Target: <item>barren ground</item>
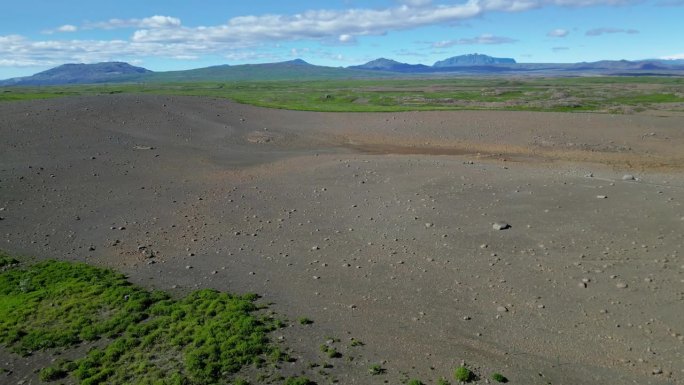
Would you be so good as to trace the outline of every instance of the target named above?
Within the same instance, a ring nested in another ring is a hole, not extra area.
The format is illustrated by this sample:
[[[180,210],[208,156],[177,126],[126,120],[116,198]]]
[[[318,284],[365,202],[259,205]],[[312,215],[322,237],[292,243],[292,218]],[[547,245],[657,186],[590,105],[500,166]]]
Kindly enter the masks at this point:
[[[319,346],[329,336],[366,342],[359,360],[338,364],[332,371],[342,384],[398,383],[405,373],[432,385],[441,375],[451,379],[453,367],[465,361],[485,378],[495,370],[503,373],[515,384],[684,384],[684,117],[668,116],[467,111],[398,113],[317,113],[262,109],[209,98],[113,95],[0,104],[0,247],[11,253],[83,261],[120,270],[142,285],[177,292],[206,287],[242,293],[257,292],[277,312],[293,320],[304,315],[316,321],[311,328],[287,328],[282,334],[304,362],[320,359]],[[13,371],[7,383],[38,383],[30,364],[11,356],[0,364]],[[382,361],[386,375],[369,376],[368,365]],[[491,225],[505,220],[512,227],[497,232]],[[622,180],[629,173],[637,180]]]

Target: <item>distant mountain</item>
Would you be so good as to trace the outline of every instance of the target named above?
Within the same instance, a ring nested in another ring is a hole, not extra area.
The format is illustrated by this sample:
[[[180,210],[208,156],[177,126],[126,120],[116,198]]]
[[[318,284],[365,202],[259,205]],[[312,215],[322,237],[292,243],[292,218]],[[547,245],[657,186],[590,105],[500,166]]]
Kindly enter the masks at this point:
[[[124,62],[105,62],[93,64],[65,64],[49,70],[38,73],[32,76],[12,79],[0,81],[0,85],[48,85],[71,84],[84,84],[114,82],[119,82],[138,77],[142,75],[153,72],[141,67],[136,67]]]
[[[381,71],[387,71],[408,73],[431,72],[431,67],[420,64],[411,64],[403,63],[393,60],[384,58],[380,58],[361,65],[348,67],[352,69],[370,70]]]
[[[469,54],[452,57],[444,60],[438,61],[432,66],[435,68],[453,67],[466,66],[485,66],[503,64],[516,64],[515,60],[511,58],[498,58],[480,54]]]
[[[336,79],[395,78],[410,76],[472,76],[528,74],[538,76],[576,76],[599,75],[628,76],[684,76],[684,60],[668,60],[658,59],[634,61],[620,60],[606,60],[594,62],[568,63],[517,63],[513,58],[498,58],[477,54],[470,54],[453,57],[437,62],[432,66],[403,63],[385,58],[380,58],[364,64],[345,68],[313,65],[301,59],[274,63],[234,65],[221,65],[181,71],[154,72],[122,62],[109,62],[93,64],[66,64],[31,76],[0,81],[0,86],[21,86],[112,83],[138,82],[214,82],[237,81],[282,80],[319,80]]]
[[[331,67],[313,65],[301,59],[274,63],[252,64],[229,66],[225,65],[182,71],[156,72],[142,77],[137,81],[154,82],[213,81],[245,81],[268,80],[313,80],[336,79],[371,78],[394,76],[390,73],[380,73],[366,70]]]

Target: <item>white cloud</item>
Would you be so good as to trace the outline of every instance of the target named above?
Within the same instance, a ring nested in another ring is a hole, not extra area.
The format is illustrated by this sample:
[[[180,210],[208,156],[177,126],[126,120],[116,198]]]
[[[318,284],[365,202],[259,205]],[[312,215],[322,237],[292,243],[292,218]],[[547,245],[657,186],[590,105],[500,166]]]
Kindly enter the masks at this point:
[[[65,24],[57,28],[56,31],[61,32],[76,32],[78,29],[78,27],[69,24]]]
[[[155,15],[150,17],[139,19],[140,18],[124,19],[120,19],[114,18],[103,22],[87,23],[84,26],[85,29],[103,29],[108,30],[126,28],[152,28],[159,29],[181,27],[181,20],[175,17],[158,15]]]
[[[343,34],[338,37],[338,41],[343,44],[351,44],[356,43],[356,38],[352,35],[347,34]]]
[[[567,36],[569,33],[569,31],[565,29],[555,29],[553,30],[548,32],[547,35],[547,36],[552,37],[562,38]]]
[[[638,34],[640,31],[633,29],[611,28],[601,27],[603,28],[597,28],[586,31],[585,36],[600,36],[606,34],[616,34],[620,33],[631,34]]]
[[[134,29],[129,40],[33,40],[16,35],[0,36],[0,66],[13,66],[17,63],[39,64],[45,66],[67,62],[91,62],[113,60],[131,60],[150,57],[205,57],[209,55],[218,55],[239,60],[245,56],[240,54],[240,49],[250,52],[263,51],[266,45],[303,40],[318,40],[324,45],[352,44],[361,36],[382,35],[392,31],[412,29],[430,25],[452,24],[481,16],[489,12],[517,12],[550,6],[581,7],[600,5],[622,5],[635,0],[459,0],[464,2],[456,4],[440,4],[425,0],[397,0],[399,4],[385,8],[360,8],[340,10],[312,10],[293,15],[271,14],[234,17],[219,25],[201,26],[184,26],[178,17],[159,15],[144,18],[112,19],[101,22],[88,22],[80,26],[65,25],[51,32],[61,29],[65,32],[93,29]],[[499,44],[514,43],[515,39],[491,35],[482,35],[477,37],[439,42],[437,46],[473,44]],[[618,33],[604,28],[601,33]],[[624,33],[636,33],[636,30],[623,30]],[[249,57],[258,58],[260,54],[255,54]],[[264,58],[271,54],[261,54]]]
[[[432,0],[398,0],[399,3],[414,7],[419,7],[428,5],[432,3]]]
[[[679,53],[681,54],[677,54],[661,57],[661,59],[668,60],[684,60],[684,53]]]
[[[497,36],[490,34],[484,34],[479,36],[471,38],[466,38],[454,40],[449,40],[432,43],[432,48],[446,48],[458,45],[486,45],[509,44],[517,42],[517,40],[512,38]]]

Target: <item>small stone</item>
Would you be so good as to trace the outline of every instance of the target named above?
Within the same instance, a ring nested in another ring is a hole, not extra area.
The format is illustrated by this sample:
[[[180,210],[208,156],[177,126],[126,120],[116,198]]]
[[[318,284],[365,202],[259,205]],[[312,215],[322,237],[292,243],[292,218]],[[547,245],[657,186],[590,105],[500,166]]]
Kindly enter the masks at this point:
[[[582,288],[586,288],[587,287],[587,283],[583,282],[579,282],[578,285],[578,287]]]
[[[508,309],[504,306],[498,306],[497,308],[497,312],[508,312]]]
[[[434,224],[432,223],[425,223],[425,227],[428,228],[430,228],[434,226]]]
[[[630,174],[624,174],[622,178],[623,181],[633,181],[637,179],[632,175]]]
[[[654,375],[658,375],[663,373],[662,369],[660,368],[654,368],[652,372]]]
[[[465,321],[470,320],[471,320],[471,317],[469,316],[465,316],[464,315],[463,320],[467,320]]]
[[[620,282],[616,284],[616,287],[620,289],[623,289],[628,287],[628,285],[627,284],[623,282]]]
[[[596,198],[599,199],[605,199],[608,197],[605,195],[597,195]]]
[[[192,269],[192,266],[188,265],[184,267],[189,270],[190,269]]]
[[[313,250],[319,250],[320,249],[319,246],[314,246],[310,249]]]
[[[495,222],[493,225],[493,229],[496,230],[505,230],[510,228],[511,227],[508,223],[504,222]]]

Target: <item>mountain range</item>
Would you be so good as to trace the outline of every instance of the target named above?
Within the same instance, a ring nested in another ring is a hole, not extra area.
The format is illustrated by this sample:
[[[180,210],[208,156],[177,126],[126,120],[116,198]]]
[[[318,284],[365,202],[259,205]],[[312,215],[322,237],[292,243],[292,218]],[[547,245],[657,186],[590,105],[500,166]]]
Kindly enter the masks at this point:
[[[29,76],[0,81],[0,86],[29,86],[139,82],[228,81],[279,80],[312,80],[420,76],[524,75],[549,76],[581,76],[596,75],[619,76],[625,75],[634,76],[656,75],[663,76],[684,76],[684,60],[667,60],[657,59],[633,61],[621,60],[608,60],[593,62],[569,63],[519,63],[511,58],[499,58],[478,54],[470,54],[451,57],[438,61],[432,65],[402,63],[394,60],[383,58],[376,59],[364,64],[344,68],[312,65],[301,59],[275,63],[235,65],[222,65],[189,70],[177,71],[155,72],[123,62],[108,62],[92,64],[66,64]]]

